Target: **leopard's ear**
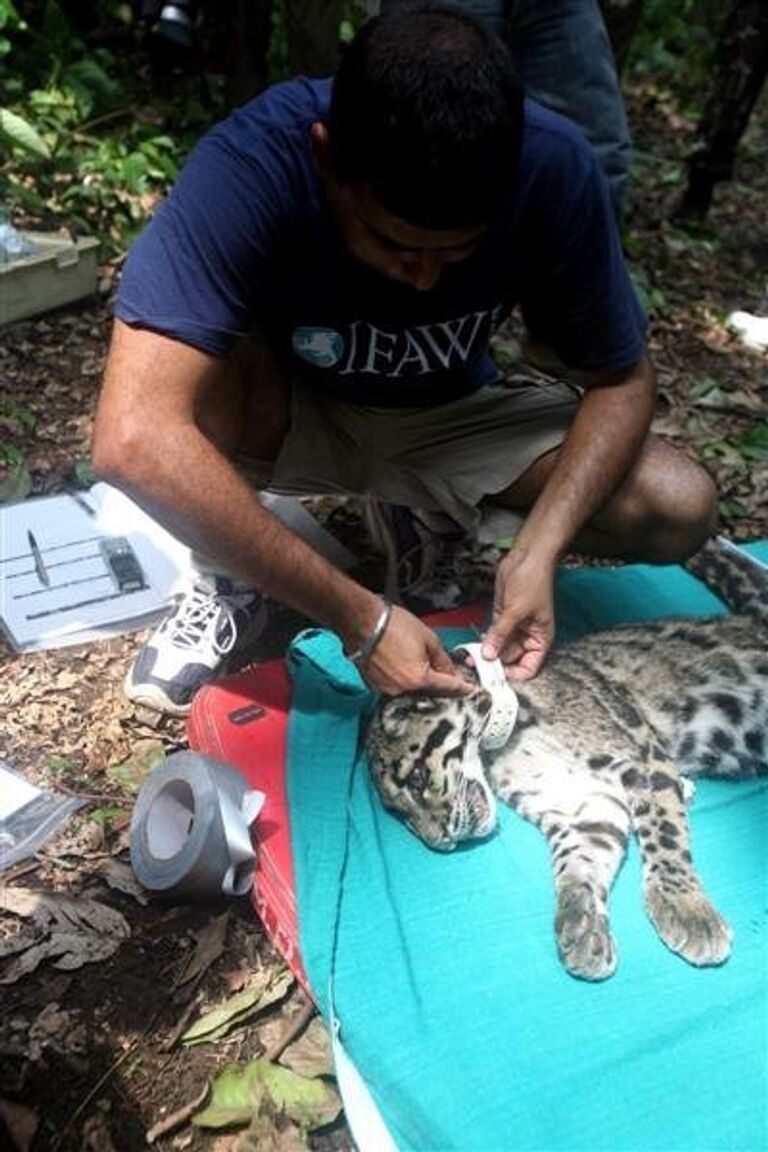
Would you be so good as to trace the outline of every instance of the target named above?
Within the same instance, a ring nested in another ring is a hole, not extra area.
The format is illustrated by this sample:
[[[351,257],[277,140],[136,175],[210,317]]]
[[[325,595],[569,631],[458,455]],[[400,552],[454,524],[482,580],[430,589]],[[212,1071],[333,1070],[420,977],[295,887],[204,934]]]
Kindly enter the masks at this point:
[[[413,710],[423,715],[433,714],[441,711],[444,706],[444,701],[439,697],[433,695],[419,694],[411,697],[409,707]]]
[[[426,695],[411,693],[407,693],[396,696],[384,698],[379,708],[380,721],[385,731],[390,735],[398,735],[409,722],[415,714],[430,714],[434,709],[434,698]]]
[[[483,716],[487,715],[491,711],[493,704],[493,699],[491,694],[486,688],[478,688],[472,695],[472,699],[475,701],[479,714]]]
[[[382,697],[382,708],[399,715],[405,716],[415,711],[427,711],[439,697],[424,691],[409,691],[397,695]]]
[[[463,678],[469,683],[474,684],[478,683],[478,676],[473,662],[466,649],[460,646],[449,652],[450,658]]]
[[[406,718],[406,710],[398,698],[384,698],[380,704],[378,710],[378,721],[382,730],[389,736],[397,735],[400,731]]]

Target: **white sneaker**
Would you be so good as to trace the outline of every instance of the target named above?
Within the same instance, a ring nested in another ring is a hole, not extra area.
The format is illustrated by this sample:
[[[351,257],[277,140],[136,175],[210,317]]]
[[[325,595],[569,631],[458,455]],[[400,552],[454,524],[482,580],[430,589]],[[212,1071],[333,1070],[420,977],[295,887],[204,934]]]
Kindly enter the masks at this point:
[[[225,671],[235,656],[254,641],[266,626],[267,610],[263,597],[255,591],[237,589],[231,580],[225,577],[199,576],[189,591],[180,596],[173,611],[158,627],[137,656],[124,681],[124,692],[133,702],[164,713],[182,717],[189,712],[193,695],[202,685]]]

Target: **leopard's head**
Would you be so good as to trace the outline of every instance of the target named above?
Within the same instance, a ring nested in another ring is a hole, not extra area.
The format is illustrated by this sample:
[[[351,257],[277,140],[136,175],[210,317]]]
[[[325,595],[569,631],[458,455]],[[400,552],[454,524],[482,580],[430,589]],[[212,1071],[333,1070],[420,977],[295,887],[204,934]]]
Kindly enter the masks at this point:
[[[487,836],[496,826],[496,801],[484,777],[480,753],[480,739],[492,706],[491,695],[484,689],[477,686],[470,695],[456,698],[439,697],[422,693],[408,693],[380,700],[366,739],[372,776],[385,806],[397,814],[422,841],[433,849],[449,851],[462,841]]]

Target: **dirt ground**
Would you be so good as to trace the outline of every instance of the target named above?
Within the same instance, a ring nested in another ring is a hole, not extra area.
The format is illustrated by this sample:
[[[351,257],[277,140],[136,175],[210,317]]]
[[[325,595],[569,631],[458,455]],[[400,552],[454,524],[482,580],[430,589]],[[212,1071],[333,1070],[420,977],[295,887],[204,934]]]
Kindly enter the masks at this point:
[[[184,725],[137,711],[121,695],[121,680],[145,633],[135,633],[105,642],[28,655],[2,650],[0,758],[38,784],[85,797],[85,807],[34,857],[0,875],[0,895],[13,894],[0,921],[0,947],[28,924],[18,892],[25,889],[88,898],[120,914],[114,923],[119,940],[112,954],[64,971],[47,962],[3,985],[0,1019],[0,1145],[30,1150],[120,1152],[142,1148],[151,1128],[199,1098],[207,1082],[227,1063],[280,1054],[295,1021],[306,1022],[305,996],[292,982],[285,987],[285,968],[244,902],[228,907],[140,902],[127,869],[127,831],[133,799],[131,785],[157,756],[185,746]],[[638,158],[627,246],[633,272],[653,310],[650,344],[661,384],[657,430],[704,461],[719,484],[724,529],[736,540],[768,536],[768,356],[746,349],[725,328],[724,319],[733,309],[764,310],[768,259],[765,212],[768,201],[768,121],[764,104],[742,149],[735,181],[720,189],[710,219],[695,237],[675,230],[665,220],[680,189],[682,158],[693,128],[667,92],[647,86],[629,94]],[[76,479],[78,463],[88,460],[91,422],[109,328],[112,269],[105,269],[105,293],[96,301],[5,329],[0,337],[0,375],[3,381],[0,439],[22,450],[35,495],[61,491]],[[181,1032],[206,1009],[252,986],[254,975],[277,983],[283,994],[251,1021],[217,1041],[188,1048],[178,1043]],[[285,1117],[271,1116],[268,1126],[248,1133],[199,1129],[183,1119],[155,1141],[159,1149],[285,1149],[305,1146]],[[361,558],[363,578],[375,583],[381,564],[372,556],[354,507],[320,502],[317,512]],[[253,658],[273,658],[302,622],[284,612]],[[342,1116],[308,1138],[312,1147],[340,1149],[350,1144]],[[19,956],[9,956],[0,971],[7,978]],[[51,930],[38,925],[38,943]]]

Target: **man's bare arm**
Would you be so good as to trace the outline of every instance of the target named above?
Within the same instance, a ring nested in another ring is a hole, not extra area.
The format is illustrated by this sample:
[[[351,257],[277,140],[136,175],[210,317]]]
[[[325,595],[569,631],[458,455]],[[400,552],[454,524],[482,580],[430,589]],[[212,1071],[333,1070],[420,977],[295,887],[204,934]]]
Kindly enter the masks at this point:
[[[584,395],[548,480],[528,516],[517,542],[517,550],[554,562],[566,551],[580,531],[617,490],[634,465],[649,431],[654,410],[656,393],[654,372],[648,358],[643,358],[632,370],[618,375],[586,377]]]
[[[248,584],[337,632],[349,650],[357,648],[370,634],[381,611],[380,599],[329,563],[265,509],[213,438],[202,430],[200,414],[215,410],[216,390],[225,386],[223,361],[158,334],[129,327],[116,321],[94,432],[93,456],[96,473],[120,487],[178,538]],[[460,683],[432,632],[409,614],[397,611],[377,654],[369,680],[382,690],[403,691],[412,685],[450,692]]]
[[[569,432],[531,508],[514,547],[500,564],[496,579],[493,620],[484,642],[485,657],[502,656],[512,679],[523,679],[538,673],[554,638],[553,582],[556,564],[583,528],[615,494],[637,460],[649,430],[655,403],[655,381],[650,363],[644,358],[632,371],[611,377],[594,377],[585,381],[586,389]]]

